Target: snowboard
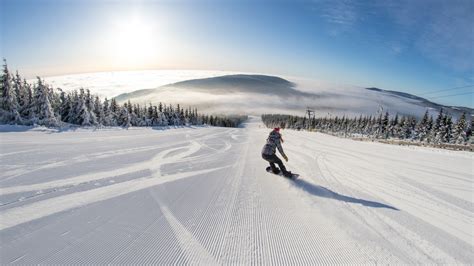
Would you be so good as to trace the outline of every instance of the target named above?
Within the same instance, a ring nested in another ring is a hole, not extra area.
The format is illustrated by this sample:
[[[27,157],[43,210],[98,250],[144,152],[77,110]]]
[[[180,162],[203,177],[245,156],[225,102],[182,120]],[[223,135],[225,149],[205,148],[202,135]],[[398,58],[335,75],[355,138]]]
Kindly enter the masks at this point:
[[[298,178],[299,176],[298,174],[292,173],[292,176],[290,177],[285,177],[282,172],[278,169],[279,172],[277,174],[273,173],[274,172],[270,169],[272,168],[268,166],[266,169],[267,172],[277,175],[290,179],[294,180]]]

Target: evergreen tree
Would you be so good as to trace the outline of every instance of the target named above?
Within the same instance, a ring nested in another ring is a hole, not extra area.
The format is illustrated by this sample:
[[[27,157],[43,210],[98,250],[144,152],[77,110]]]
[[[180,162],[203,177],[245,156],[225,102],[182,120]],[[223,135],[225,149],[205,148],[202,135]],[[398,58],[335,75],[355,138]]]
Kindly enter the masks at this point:
[[[154,116],[154,109],[151,103],[149,103],[149,105],[147,109],[146,116],[146,126],[153,126],[156,120],[156,118]]]
[[[131,119],[130,115],[128,111],[128,107],[127,107],[124,105],[120,110],[120,112],[118,116],[118,125],[124,127],[131,127]]]
[[[94,102],[94,98],[91,96],[90,91],[89,89],[86,89],[85,98],[85,102],[88,113],[89,111],[90,123],[92,125],[97,125],[98,123],[97,117],[94,111],[94,107],[95,103]]]
[[[387,139],[388,137],[389,121],[389,114],[390,113],[386,112],[381,122],[382,128],[381,132],[383,136],[383,138]]]
[[[397,126],[398,128],[399,120],[398,113],[397,113],[392,121],[390,125],[390,136],[396,138],[398,138],[398,131],[399,133]]]
[[[28,121],[28,125],[32,117],[33,103],[33,93],[30,83],[29,85],[25,79],[23,81],[23,88],[24,92],[22,101],[23,105],[21,108],[20,112],[21,116],[26,118],[25,119]]]
[[[375,137],[381,137],[383,129],[382,122],[382,118],[383,114],[381,113],[380,113],[377,119],[375,125],[374,123],[373,132],[375,133]]]
[[[59,110],[59,114],[61,121],[67,122],[69,119],[69,114],[71,109],[71,105],[70,101],[71,101],[69,94],[68,96],[63,90],[60,94],[61,106],[60,104]]]
[[[110,118],[111,113],[109,103],[109,101],[106,97],[102,105],[103,109],[103,113],[104,119],[103,121],[105,126],[110,126],[111,124],[111,116]]]
[[[471,121],[466,130],[466,141],[468,144],[472,136],[473,128],[474,126],[473,121]],[[472,140],[471,143],[472,145]]]
[[[78,121],[79,118],[78,117],[77,110],[79,110],[79,96],[77,91],[75,89],[70,95],[70,103],[69,112],[67,116],[67,122],[73,124],[79,124]]]
[[[105,124],[105,120],[104,109],[102,104],[101,101],[97,95],[96,94],[94,101],[94,103],[93,112],[96,118],[96,124],[100,125],[104,125]]]
[[[81,88],[80,91],[76,108],[77,108],[75,112],[77,116],[76,115],[76,119],[75,123],[82,126],[92,126],[93,124],[92,117],[91,119],[91,114],[87,106],[87,100],[85,92],[84,94],[84,89]]]
[[[125,105],[124,103],[124,107],[126,107],[129,115],[130,114],[133,112],[132,105],[129,99],[128,101]]]
[[[445,123],[444,131],[445,129],[443,136],[444,134],[442,141],[444,143],[449,143],[452,141],[453,137],[452,131],[453,127],[452,117],[450,115],[446,115],[445,118],[444,125]]]
[[[453,138],[453,142],[456,144],[465,144],[467,140],[467,133],[466,113],[464,112],[458,120],[455,126],[454,125]]]
[[[36,91],[35,96],[35,105],[36,109],[35,111],[36,117],[35,122],[41,125],[50,126],[54,127],[59,125],[59,122],[51,106],[48,88],[43,84],[42,80],[38,76],[38,82],[35,91]]]
[[[13,84],[15,92],[15,94],[17,98],[16,100],[18,104],[18,111],[21,118],[24,108],[28,106],[27,92],[26,91],[24,87],[24,84],[17,70],[14,80],[13,78]],[[25,116],[23,118],[27,119],[29,117]]]
[[[443,109],[441,108],[439,113],[430,133],[432,141],[436,144],[441,143],[444,137],[445,130],[444,127],[444,116]]]
[[[158,106],[158,110],[161,114],[163,111],[163,106],[161,102],[160,102]]]
[[[9,72],[7,64],[5,58],[4,60],[3,70],[0,82],[0,90],[2,94],[0,113],[0,121],[4,123],[13,123],[17,124],[22,122],[22,120],[19,111],[20,107],[17,100],[17,97],[10,72]]]
[[[423,117],[417,125],[416,127],[415,138],[416,139],[422,141],[423,141],[428,137],[429,131],[429,114],[427,109]]]
[[[60,93],[56,93],[52,87],[46,86],[45,86],[51,105],[56,117],[60,120],[60,112],[61,102]],[[58,87],[57,91],[61,92],[63,91],[59,88]]]

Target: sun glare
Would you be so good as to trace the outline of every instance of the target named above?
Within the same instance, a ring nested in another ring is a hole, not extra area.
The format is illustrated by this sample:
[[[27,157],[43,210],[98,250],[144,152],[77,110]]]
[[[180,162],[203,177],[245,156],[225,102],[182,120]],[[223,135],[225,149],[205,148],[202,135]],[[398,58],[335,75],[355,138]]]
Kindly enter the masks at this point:
[[[142,65],[154,57],[158,48],[157,46],[155,34],[154,30],[151,24],[142,19],[136,17],[131,19],[117,22],[112,32],[111,40],[113,49],[111,51],[116,62],[120,64],[125,64],[133,66]]]

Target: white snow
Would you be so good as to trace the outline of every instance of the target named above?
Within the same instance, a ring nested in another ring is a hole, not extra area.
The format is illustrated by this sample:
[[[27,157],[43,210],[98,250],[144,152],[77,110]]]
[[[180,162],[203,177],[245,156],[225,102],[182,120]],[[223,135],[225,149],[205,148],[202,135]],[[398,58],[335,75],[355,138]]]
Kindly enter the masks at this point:
[[[289,158],[288,168],[301,176],[294,182],[265,172],[266,162],[261,159],[260,150],[269,131],[261,123],[260,118],[252,117],[244,128],[188,128],[157,130],[149,128],[56,131],[4,128],[0,135],[0,263],[43,264],[185,264],[356,264],[360,263],[405,264],[472,264],[474,260],[474,240],[473,153],[355,141],[316,133],[283,130],[284,148]]]

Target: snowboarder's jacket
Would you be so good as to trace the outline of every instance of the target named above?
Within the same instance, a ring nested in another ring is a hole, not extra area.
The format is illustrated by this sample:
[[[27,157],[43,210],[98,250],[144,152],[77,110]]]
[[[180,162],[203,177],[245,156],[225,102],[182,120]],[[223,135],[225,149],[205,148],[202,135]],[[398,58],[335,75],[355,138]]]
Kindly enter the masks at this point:
[[[286,155],[285,154],[282,147],[281,142],[281,136],[279,132],[275,130],[273,130],[269,135],[267,139],[267,141],[262,150],[262,154],[269,155],[273,155],[276,153],[276,149],[277,147],[279,151],[282,156]]]

